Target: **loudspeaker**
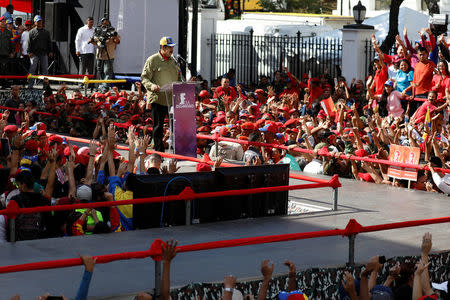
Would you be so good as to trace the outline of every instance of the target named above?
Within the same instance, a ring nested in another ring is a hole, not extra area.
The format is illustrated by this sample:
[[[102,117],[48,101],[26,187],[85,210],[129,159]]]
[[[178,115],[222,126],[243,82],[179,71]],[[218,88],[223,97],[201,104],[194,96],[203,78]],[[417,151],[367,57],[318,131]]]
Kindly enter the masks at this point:
[[[45,2],[45,27],[50,33],[52,41],[68,41],[68,26],[67,3],[57,3]]]

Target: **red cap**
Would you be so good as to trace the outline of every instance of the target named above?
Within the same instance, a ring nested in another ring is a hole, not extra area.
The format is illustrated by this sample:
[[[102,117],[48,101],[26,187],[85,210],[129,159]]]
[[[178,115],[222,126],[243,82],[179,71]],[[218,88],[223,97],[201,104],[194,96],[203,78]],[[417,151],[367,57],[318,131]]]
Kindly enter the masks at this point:
[[[230,132],[226,126],[223,126],[219,131],[219,135],[224,137],[228,137],[230,136]]]
[[[127,98],[128,97],[128,93],[127,95],[126,91],[121,91],[119,94],[120,97],[124,97]]]
[[[213,123],[226,123],[226,119],[224,115],[220,116],[219,116],[213,119]]]
[[[4,132],[11,133],[13,133],[18,131],[18,127],[15,125],[8,125],[4,128]]]
[[[355,155],[359,157],[363,157],[368,156],[368,155],[367,151],[363,149],[360,149],[355,151]]]
[[[288,127],[292,125],[292,126],[296,126],[298,123],[298,119],[290,119],[286,121],[283,126],[286,127]]]
[[[51,135],[48,139],[49,142],[54,142],[58,144],[62,144],[63,143],[63,139],[59,136],[55,135]]]
[[[198,128],[197,131],[198,132],[207,132],[209,133],[211,131],[209,127],[210,126],[202,126]]]
[[[208,172],[212,171],[212,170],[211,166],[206,163],[202,162],[200,163],[198,163],[196,168],[197,170],[197,172]]]
[[[264,125],[266,121],[265,119],[260,119],[258,120],[257,120],[255,124],[256,124],[257,128],[258,128]]]
[[[32,25],[32,21],[30,20],[26,20],[24,24],[27,25]]]
[[[263,89],[257,89],[256,88],[255,93],[260,93],[264,94],[265,93]]]
[[[32,139],[31,139],[27,141],[26,140],[24,147],[25,145],[25,149],[32,151],[34,151],[38,149],[39,145],[37,141]]]
[[[38,136],[46,136],[46,131],[44,130],[38,130],[37,133]]]
[[[201,98],[205,97],[209,97],[209,95],[208,91],[204,90],[203,90],[199,93],[199,97]]]
[[[265,132],[270,132],[274,134],[277,132],[277,126],[274,124],[268,124],[266,125],[262,128],[259,129],[260,131]]]
[[[246,130],[255,130],[256,128],[255,129],[255,124],[254,124],[250,122],[246,122],[241,125],[241,129]]]

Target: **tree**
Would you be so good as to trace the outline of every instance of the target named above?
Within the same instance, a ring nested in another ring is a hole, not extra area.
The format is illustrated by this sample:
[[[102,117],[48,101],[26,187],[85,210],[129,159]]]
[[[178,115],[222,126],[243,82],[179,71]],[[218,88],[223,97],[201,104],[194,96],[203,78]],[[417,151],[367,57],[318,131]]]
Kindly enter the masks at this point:
[[[440,1],[436,0],[424,0],[426,4],[430,15],[437,14],[441,13],[440,12],[439,4],[437,3]]]
[[[389,53],[391,49],[395,42],[395,37],[399,34],[398,29],[398,20],[400,5],[402,4],[403,0],[392,0],[390,5],[389,24],[389,29],[388,34],[380,47],[381,51],[384,53]],[[435,1],[433,0],[428,0],[431,1]]]
[[[327,13],[331,13],[332,10],[336,8],[335,5],[336,4],[335,0],[259,0],[258,3],[263,9],[265,11],[275,11],[288,12],[311,13],[318,14]]]

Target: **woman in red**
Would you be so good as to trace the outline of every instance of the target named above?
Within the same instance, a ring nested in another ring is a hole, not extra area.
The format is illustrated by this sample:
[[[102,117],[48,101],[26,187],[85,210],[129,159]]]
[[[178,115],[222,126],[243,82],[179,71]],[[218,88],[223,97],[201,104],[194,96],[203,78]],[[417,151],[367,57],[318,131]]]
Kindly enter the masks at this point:
[[[433,89],[437,91],[437,100],[440,102],[445,102],[446,90],[447,87],[450,81],[449,71],[448,69],[448,65],[446,61],[440,61],[437,65],[437,71],[434,75],[432,81]]]

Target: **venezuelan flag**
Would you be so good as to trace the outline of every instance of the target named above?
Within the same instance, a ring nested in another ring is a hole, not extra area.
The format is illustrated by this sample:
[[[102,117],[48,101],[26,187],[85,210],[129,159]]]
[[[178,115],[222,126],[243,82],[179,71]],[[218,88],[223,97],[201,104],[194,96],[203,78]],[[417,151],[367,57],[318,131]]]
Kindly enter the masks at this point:
[[[431,128],[431,116],[430,111],[428,106],[427,109],[427,110],[425,118],[425,125],[427,125],[430,130]]]

